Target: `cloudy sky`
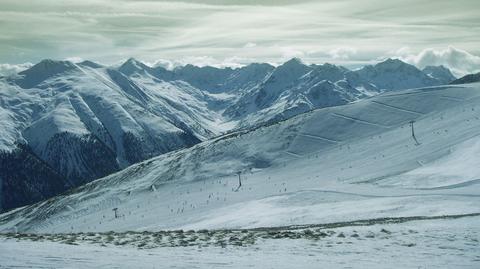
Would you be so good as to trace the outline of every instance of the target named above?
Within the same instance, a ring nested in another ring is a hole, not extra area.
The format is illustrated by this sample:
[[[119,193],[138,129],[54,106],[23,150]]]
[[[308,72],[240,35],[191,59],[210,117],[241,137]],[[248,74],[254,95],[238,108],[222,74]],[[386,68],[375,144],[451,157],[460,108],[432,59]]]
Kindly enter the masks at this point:
[[[126,0],[0,0],[0,63],[3,68],[22,68],[25,63],[34,63],[45,58],[78,60],[87,59],[107,64],[117,63],[130,57],[134,57],[148,63],[176,64],[191,63],[202,65],[233,66],[255,61],[277,63],[293,57],[298,57],[309,63],[329,62],[354,67],[374,62],[386,57],[398,57],[420,66],[430,64],[446,64],[460,73],[480,70],[480,0],[400,0],[396,1],[372,0],[262,0],[186,0],[182,1]]]

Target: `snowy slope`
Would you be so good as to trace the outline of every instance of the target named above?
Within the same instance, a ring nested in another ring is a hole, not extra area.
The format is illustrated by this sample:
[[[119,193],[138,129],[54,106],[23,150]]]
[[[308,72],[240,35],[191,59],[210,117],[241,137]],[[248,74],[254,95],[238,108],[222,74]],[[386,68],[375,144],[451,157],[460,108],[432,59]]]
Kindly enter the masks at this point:
[[[165,154],[88,184],[68,194],[1,215],[0,230],[42,232],[154,230],[164,229],[241,228],[346,221],[384,217],[431,216],[479,213],[480,192],[477,137],[480,133],[480,84],[457,86],[443,86],[386,93],[347,105],[316,110],[284,121],[247,132],[238,132],[207,141],[190,148]],[[412,136],[410,121],[414,121],[414,130],[418,145]],[[112,208],[118,208],[120,219],[113,216]],[[242,186],[238,189],[238,172],[241,172]]]

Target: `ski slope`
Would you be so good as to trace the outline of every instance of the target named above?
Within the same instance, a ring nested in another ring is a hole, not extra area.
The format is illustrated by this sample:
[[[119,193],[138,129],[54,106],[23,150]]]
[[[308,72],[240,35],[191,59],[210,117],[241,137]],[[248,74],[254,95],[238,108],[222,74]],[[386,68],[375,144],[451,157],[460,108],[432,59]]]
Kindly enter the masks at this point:
[[[386,93],[347,105],[316,110],[269,126],[264,126],[248,132],[237,132],[198,144],[190,148],[168,153],[132,166],[124,170],[81,187],[65,195],[0,215],[0,232],[15,231],[42,233],[100,231],[153,231],[169,229],[248,228],[336,222],[390,217],[456,215],[480,213],[480,169],[478,136],[480,132],[480,83],[454,86],[441,86]],[[241,172],[242,185],[239,189],[237,172]],[[418,143],[412,137],[411,120]],[[113,208],[118,208],[119,218],[114,217]]]

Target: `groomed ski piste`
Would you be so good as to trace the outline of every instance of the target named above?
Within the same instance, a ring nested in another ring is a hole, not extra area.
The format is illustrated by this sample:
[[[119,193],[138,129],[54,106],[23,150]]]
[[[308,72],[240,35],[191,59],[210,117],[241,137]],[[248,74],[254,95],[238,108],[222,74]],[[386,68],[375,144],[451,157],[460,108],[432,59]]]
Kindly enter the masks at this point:
[[[164,154],[78,188],[70,193],[0,215],[0,267],[165,268],[242,268],[247,267],[270,268],[479,268],[480,261],[480,83],[461,85],[432,87],[386,93],[347,105],[315,110],[275,124],[219,137],[186,149]]]

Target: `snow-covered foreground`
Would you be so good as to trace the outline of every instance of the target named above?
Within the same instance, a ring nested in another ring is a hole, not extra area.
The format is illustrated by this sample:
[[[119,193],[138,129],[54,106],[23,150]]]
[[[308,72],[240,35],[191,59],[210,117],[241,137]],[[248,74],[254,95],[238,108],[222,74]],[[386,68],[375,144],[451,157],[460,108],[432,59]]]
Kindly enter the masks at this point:
[[[284,230],[280,232],[270,231],[256,231],[259,235],[254,244],[240,246],[233,244],[219,245],[191,244],[189,238],[206,236],[207,232],[189,236],[188,232],[184,232],[183,240],[187,242],[185,246],[169,247],[157,247],[153,243],[159,235],[151,234],[144,235],[141,241],[131,240],[137,237],[142,238],[142,234],[133,234],[122,239],[124,243],[112,243],[117,236],[94,234],[90,237],[95,240],[80,240],[88,234],[77,235],[77,240],[68,240],[53,242],[47,239],[8,239],[0,236],[0,268],[478,268],[480,264],[480,216],[447,219],[424,220],[387,224],[377,224],[365,226],[349,226],[329,229],[292,231]],[[228,231],[223,237],[213,236],[218,240],[232,240]],[[296,233],[303,235],[296,239],[292,235]],[[245,233],[256,232],[251,230]]]

